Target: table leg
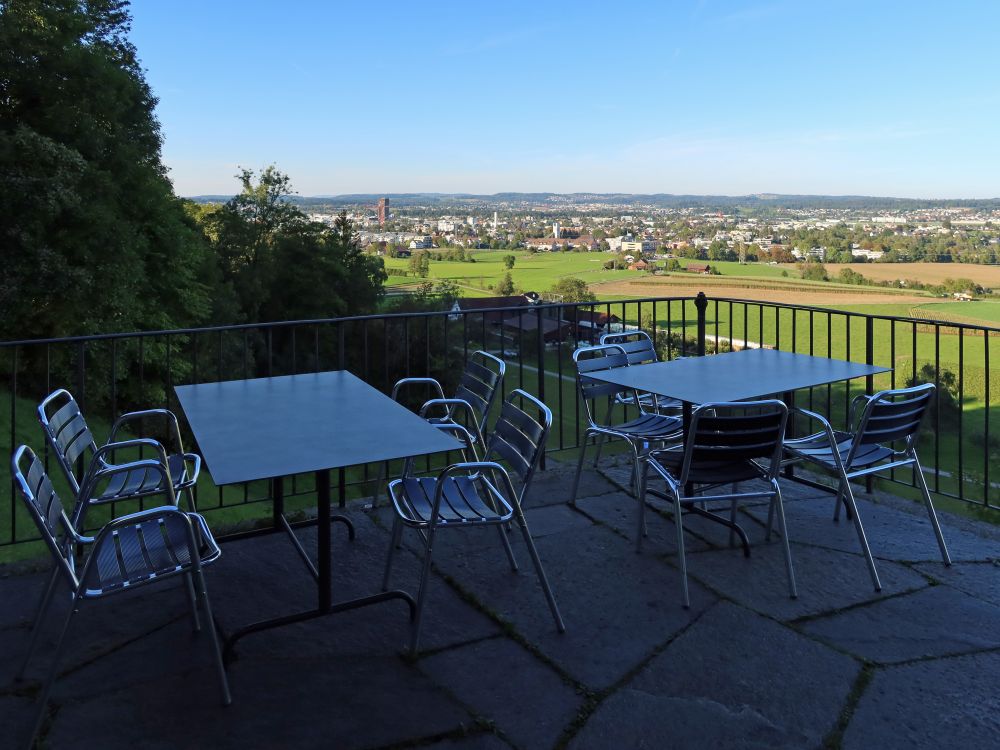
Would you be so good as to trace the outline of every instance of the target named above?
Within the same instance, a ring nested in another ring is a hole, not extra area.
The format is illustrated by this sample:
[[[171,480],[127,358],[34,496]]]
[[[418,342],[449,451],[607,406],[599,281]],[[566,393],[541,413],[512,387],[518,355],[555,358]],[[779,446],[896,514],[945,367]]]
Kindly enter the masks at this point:
[[[686,401],[682,403],[682,424],[685,442],[686,441],[692,423],[693,407],[690,402]],[[694,487],[693,483],[689,482],[685,484],[684,493],[686,497],[692,497],[694,493]]]
[[[794,391],[788,391],[782,394],[782,399],[788,409],[789,413],[788,422],[786,428],[786,438],[790,438],[794,437],[794,417],[793,412],[795,400],[794,399]],[[794,478],[794,466],[791,462],[784,466],[783,473],[786,478]]]
[[[331,600],[331,570],[330,533],[331,511],[330,482],[330,470],[321,470],[316,472],[315,477],[317,496],[317,517],[318,557],[317,564],[319,576],[317,583],[318,599],[318,609],[325,612],[330,608]]]

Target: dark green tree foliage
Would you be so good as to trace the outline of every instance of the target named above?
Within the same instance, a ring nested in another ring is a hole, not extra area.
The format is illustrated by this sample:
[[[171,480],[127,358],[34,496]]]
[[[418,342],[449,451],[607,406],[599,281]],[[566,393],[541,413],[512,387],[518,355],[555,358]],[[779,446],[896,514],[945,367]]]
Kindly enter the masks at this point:
[[[372,312],[383,295],[386,276],[382,259],[362,252],[358,238],[344,210],[338,216],[332,229],[311,221],[301,210],[286,200],[292,193],[290,178],[270,165],[257,174],[244,168],[237,176],[242,186],[241,192],[215,212],[205,216],[205,227],[217,250],[223,282],[234,290],[242,319],[248,321],[270,321],[337,317]]]
[[[205,281],[212,260],[199,231],[173,193],[160,158],[161,133],[153,112],[156,100],[145,81],[134,48],[127,39],[130,19],[123,0],[8,0],[0,4],[0,240],[5,268],[0,286],[0,334],[3,338],[178,327],[200,323],[211,315],[211,295]]]

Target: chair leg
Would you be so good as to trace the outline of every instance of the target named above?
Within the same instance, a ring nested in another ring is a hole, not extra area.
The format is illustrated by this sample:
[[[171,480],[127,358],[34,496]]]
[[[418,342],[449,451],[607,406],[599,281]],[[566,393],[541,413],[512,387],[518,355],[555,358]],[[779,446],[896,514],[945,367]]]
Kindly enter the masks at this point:
[[[511,566],[512,572],[518,572],[518,565],[509,541],[507,537],[508,528],[509,524],[500,524],[497,527],[502,544],[505,550],[506,555]]]
[[[538,553],[531,536],[524,514],[518,505],[517,511],[518,523],[520,527],[529,553],[557,628],[557,631],[561,633],[565,632],[565,626],[550,586],[546,576]]]
[[[648,463],[643,460],[641,468],[638,473],[638,485],[637,489],[638,501],[638,523],[636,545],[636,549],[637,553],[641,552],[643,538],[646,534],[645,506],[648,472]]]
[[[29,644],[15,677],[18,681],[22,679],[36,647],[42,627],[42,623],[53,598],[59,574],[58,568],[53,567],[52,572],[42,595],[39,601],[31,627]]]
[[[765,538],[765,542],[770,542],[773,526],[774,511],[776,499],[773,496],[769,505],[766,527]]]
[[[839,522],[841,506],[844,502],[844,493],[843,491],[844,481],[842,480],[838,487],[834,512],[833,519],[834,522]]]
[[[60,660],[63,653],[67,633],[73,616],[76,612],[79,602],[79,597],[75,595],[61,627],[48,675],[44,683],[38,699],[39,705],[29,739],[28,747],[34,747],[35,740],[43,722],[52,686],[57,675]]]
[[[191,609],[193,622],[193,628],[195,632],[199,632],[201,628],[198,612],[196,593],[192,574],[188,573],[184,575],[185,585]]]
[[[914,453],[914,472],[919,478],[919,482],[930,521],[936,537],[945,565],[951,566],[951,560],[932,501],[927,483],[923,473],[921,466]]]
[[[729,547],[733,547],[735,543],[735,529],[738,500],[734,497],[731,502],[730,517],[730,521],[733,525],[729,530],[729,536],[728,543]],[[733,492],[736,493],[736,485],[734,482],[733,487]]]
[[[184,492],[190,512],[197,513],[197,509],[194,494],[193,487],[189,487],[184,490]]]
[[[590,432],[585,432],[580,448],[580,453],[577,466],[572,485],[569,504],[575,508],[580,477],[585,456],[587,441],[590,436]]]
[[[593,466],[596,470],[601,454],[605,436],[602,432],[597,435],[596,446],[596,451],[595,456],[593,462]]]
[[[684,548],[683,515],[680,493],[675,492],[674,507],[674,516],[677,538],[677,548],[682,585],[683,607],[686,609],[690,608],[690,602],[688,582],[687,578],[686,559]]]
[[[419,584],[412,635],[410,646],[410,656],[415,657],[417,653],[422,619],[422,613],[426,597],[426,591],[431,567],[434,533],[433,525],[428,528],[425,540],[425,548],[421,576]]]
[[[782,498],[779,485],[776,481],[774,484],[774,495],[772,499],[773,507],[776,507],[780,534],[783,542],[785,561],[789,585],[790,597],[794,599],[797,598],[797,590],[792,559]]]
[[[217,632],[215,627],[208,627],[209,636],[220,682],[223,706],[231,705],[232,699]],[[214,623],[211,607],[205,582],[203,569],[199,566],[192,575],[196,586],[197,595],[200,600],[206,618],[209,623]]]
[[[874,561],[863,527],[856,504],[853,492],[847,479],[843,476],[842,481],[842,485],[845,491],[845,501],[849,512],[853,518],[857,534],[869,568],[875,591],[881,591],[881,585]]]
[[[397,515],[394,520],[384,572],[382,584],[382,591],[388,590],[394,556],[395,552],[401,541],[402,530],[403,524]]]

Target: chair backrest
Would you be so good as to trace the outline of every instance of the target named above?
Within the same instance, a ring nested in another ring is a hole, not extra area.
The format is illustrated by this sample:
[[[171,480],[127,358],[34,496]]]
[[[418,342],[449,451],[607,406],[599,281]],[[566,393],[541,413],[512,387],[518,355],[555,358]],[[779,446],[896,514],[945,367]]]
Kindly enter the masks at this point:
[[[787,406],[780,400],[769,399],[753,401],[705,403],[694,409],[689,429],[685,437],[685,454],[679,479],[683,483],[687,481],[689,472],[694,468],[703,468],[707,465],[733,463],[756,459],[766,459],[769,478],[776,479],[779,472],[788,413]]]
[[[611,398],[630,390],[621,386],[593,379],[588,375],[628,366],[628,356],[621,346],[615,343],[595,346],[578,348],[573,353],[573,358],[576,365],[578,390],[585,407],[587,417],[590,424],[595,424],[595,412],[590,403],[596,399],[603,397]]]
[[[80,457],[91,456],[97,451],[96,441],[83,416],[79,406],[71,394],[65,389],[58,389],[47,396],[38,407],[38,416],[46,438],[73,492],[79,494],[80,487],[73,470],[73,465]]]
[[[11,466],[14,483],[22,497],[32,518],[62,573],[67,576],[72,587],[76,588],[78,582],[75,573],[72,542],[75,537],[72,525],[45,469],[42,460],[25,444],[16,449],[12,457]]]
[[[522,482],[521,494],[523,495],[540,460],[552,422],[552,413],[546,405],[534,396],[520,389],[513,389],[502,405],[499,417],[489,440],[485,460],[504,460]],[[534,416],[523,407],[535,411]]]
[[[480,431],[485,431],[487,419],[496,395],[500,391],[505,372],[505,362],[497,357],[483,351],[474,351],[470,357],[462,374],[460,382],[456,390],[455,397],[467,401],[472,407],[478,418]]]
[[[599,340],[601,345],[612,344],[620,346],[627,356],[629,365],[653,363],[659,360],[653,343],[648,334],[643,331],[629,331],[617,333],[604,333]]]
[[[921,422],[930,404],[936,389],[934,384],[928,383],[909,388],[882,391],[873,395],[869,400],[860,418],[851,452],[851,458],[859,446],[890,443],[907,439],[911,444],[919,431]]]

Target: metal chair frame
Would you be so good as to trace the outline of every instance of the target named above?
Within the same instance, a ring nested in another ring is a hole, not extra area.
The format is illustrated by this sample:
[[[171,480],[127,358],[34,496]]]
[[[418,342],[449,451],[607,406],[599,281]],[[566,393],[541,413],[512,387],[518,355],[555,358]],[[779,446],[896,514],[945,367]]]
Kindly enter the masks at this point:
[[[163,481],[169,482],[174,494],[184,493],[190,511],[196,511],[194,491],[200,473],[201,459],[197,454],[185,452],[177,418],[171,411],[164,409],[150,409],[123,414],[114,422],[107,442],[99,447],[83,416],[82,411],[70,392],[65,389],[58,389],[47,396],[37,408],[38,417],[47,441],[77,501],[71,517],[73,524],[79,527],[88,506],[133,500],[164,493]],[[89,485],[94,490],[99,486],[92,479],[112,466],[115,451],[141,447],[151,450],[158,460],[163,471],[151,472],[135,468],[132,473],[102,474],[116,480],[105,484],[102,492],[91,497],[81,493],[81,487]],[[150,417],[166,421],[177,452],[170,455],[161,442],[145,437],[119,441],[118,434],[125,425]],[[79,482],[73,467],[79,461],[85,461],[83,476]]]
[[[628,443],[633,454],[632,480],[637,498],[639,494],[638,479],[641,461],[653,444],[663,444],[678,440],[683,436],[682,419],[653,412],[646,411],[637,392],[620,386],[590,379],[587,373],[628,366],[628,354],[620,344],[605,344],[574,350],[573,357],[577,371],[577,386],[588,424],[581,443],[579,457],[570,497],[570,504],[575,506],[583,463],[585,458],[587,441],[592,435],[600,441],[604,439],[621,439]],[[639,417],[630,421],[614,424],[600,424],[591,403],[602,397],[608,397],[608,420],[612,415],[615,407],[624,403],[617,398],[623,394],[632,399],[639,412]],[[598,441],[598,451],[594,462],[595,468],[602,444]]]
[[[102,598],[180,575],[184,576],[195,632],[201,629],[198,606],[204,611],[221,686],[223,705],[230,705],[231,697],[204,579],[203,566],[214,562],[222,554],[202,516],[179,510],[168,476],[164,473],[164,493],[172,504],[118,517],[108,523],[93,537],[80,534],[67,514],[45,471],[43,463],[31,449],[22,445],[14,453],[11,464],[14,481],[43,539],[54,558],[54,572],[40,600],[32,626],[30,641],[17,674],[19,681],[36,649],[42,622],[53,599],[58,578],[62,578],[71,588],[71,605],[62,623],[47,675],[43,685],[29,743],[33,744],[42,723],[71,622],[83,602]],[[164,472],[163,466],[155,460],[143,459],[125,464],[103,468],[93,475],[92,482],[99,482],[135,470]],[[78,574],[74,550],[79,545],[89,549]],[[84,483],[81,494],[91,489]],[[21,467],[25,462],[29,465],[26,472]]]
[[[501,391],[507,365],[503,360],[482,350],[476,350],[470,354],[454,397],[447,398],[439,381],[430,377],[410,377],[401,379],[395,383],[390,397],[397,402],[403,390],[414,385],[429,387],[435,393],[435,397],[424,402],[417,413],[434,425],[459,425],[465,427],[470,434],[473,444],[483,450],[488,418],[497,394]],[[377,504],[378,490],[382,484],[386,468],[381,464],[376,480],[376,491],[373,495],[373,507]],[[436,416],[430,413],[441,408],[443,413]],[[465,425],[457,419],[460,415],[464,417]],[[404,473],[409,472],[409,462],[404,468]],[[474,449],[472,454],[477,455],[478,451]]]
[[[627,356],[629,366],[659,362],[659,359],[652,338],[643,330],[622,332],[606,333],[601,336],[599,341],[600,345],[614,344],[620,346]],[[639,392],[638,396],[639,404],[646,409],[651,408],[659,413],[672,412],[677,415],[683,407],[682,403],[674,398],[657,394]],[[634,394],[619,394],[615,399],[621,404],[633,407],[636,403]]]
[[[544,445],[552,424],[552,413],[543,403],[523,390],[515,389],[508,395],[487,445],[483,460],[463,461],[449,466],[435,477],[417,477],[409,474],[409,462],[402,477],[389,483],[389,492],[395,511],[395,516],[383,579],[383,591],[388,589],[395,551],[400,544],[403,527],[417,529],[423,542],[423,557],[410,650],[411,655],[417,654],[436,531],[443,529],[495,526],[513,572],[519,568],[507,537],[507,527],[514,520],[519,527],[558,631],[564,633],[565,627],[522,510],[522,503],[544,450]],[[474,451],[471,432],[459,424],[437,424],[439,428],[453,433],[464,440],[467,451]],[[515,403],[517,399],[534,407],[542,417],[541,424]],[[519,478],[521,486],[520,492],[515,490],[509,474],[499,461],[505,461]]]
[[[840,504],[846,505],[849,516],[853,521],[869,570],[875,590],[880,592],[881,584],[849,480],[871,475],[885,470],[910,466],[923,496],[925,507],[945,564],[950,565],[951,561],[923,471],[915,448],[922,420],[936,389],[934,384],[928,383],[908,388],[885,390],[872,395],[861,394],[852,400],[847,432],[835,431],[829,421],[820,414],[801,408],[793,411],[819,423],[821,431],[805,437],[786,441],[785,450],[792,457],[785,464],[807,461],[835,474],[839,480],[834,519],[839,520]],[[901,451],[890,446],[901,441],[905,444]]]
[[[782,539],[790,596],[796,599],[797,591],[778,476],[782,465],[783,441],[788,415],[787,406],[780,400],[768,399],[755,401],[706,403],[695,407],[683,445],[652,453],[644,459],[640,476],[640,512],[637,551],[641,551],[643,532],[646,494],[657,494],[673,502],[684,607],[690,607],[684,539],[683,516],[685,512],[695,512],[736,530],[744,541],[744,554],[749,557],[748,540],[735,521],[738,502],[742,500],[770,498],[766,540],[770,539],[773,516],[777,510],[780,535]],[[725,518],[696,505],[718,500],[730,500],[730,519]],[[652,469],[666,484],[668,494],[661,494],[648,489],[647,469]],[[736,483],[753,479],[764,480],[770,487],[765,490],[736,492]],[[711,492],[729,484],[735,489],[723,495]],[[669,467],[664,465],[664,458],[674,458]],[[689,495],[685,489],[697,485]]]

